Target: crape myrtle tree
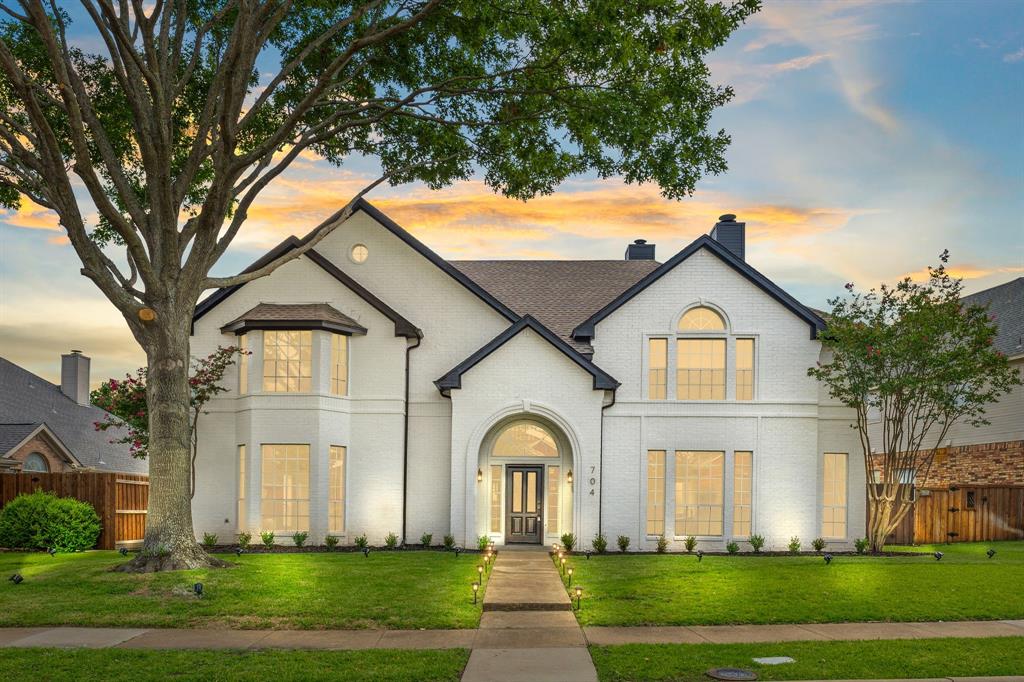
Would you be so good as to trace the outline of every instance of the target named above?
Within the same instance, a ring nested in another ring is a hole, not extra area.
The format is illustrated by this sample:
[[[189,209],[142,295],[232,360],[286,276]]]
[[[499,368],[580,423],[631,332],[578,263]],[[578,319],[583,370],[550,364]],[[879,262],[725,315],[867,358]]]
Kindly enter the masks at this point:
[[[865,293],[857,292],[853,284],[846,284],[847,295],[830,300],[831,310],[822,342],[826,350],[825,361],[807,371],[827,387],[832,396],[855,410],[865,469],[869,476],[866,494],[868,506],[868,537],[872,551],[879,551],[914,504],[908,472],[912,472],[915,480],[926,481],[936,454],[943,445],[951,427],[958,422],[978,426],[986,424],[985,408],[1021,381],[1017,371],[1010,366],[1005,356],[993,347],[998,322],[983,306],[963,304],[962,281],[947,273],[948,252],[941,253],[939,266],[928,268],[928,281],[916,282],[907,276],[894,286],[884,284]],[[879,420],[876,429],[868,428],[871,419]],[[877,472],[877,481],[870,480],[871,472]]]
[[[700,177],[724,171],[728,135],[709,130],[710,116],[733,95],[729,87],[711,84],[705,58],[758,8],[759,0],[166,0],[82,0],[78,25],[55,0],[19,0],[0,3],[0,201],[10,209],[26,198],[56,213],[88,277],[119,310],[147,357],[151,497],[144,548],[135,568],[189,568],[209,564],[194,538],[189,501],[189,331],[195,304],[204,290],[252,282],[313,247],[351,214],[356,200],[376,185],[420,182],[434,190],[479,173],[494,191],[520,200],[548,193],[573,173],[622,178],[629,183],[655,182],[669,199],[689,195]],[[373,160],[381,172],[347,203],[312,230],[302,246],[254,271],[227,278],[209,274],[241,229],[257,196],[302,153],[313,153],[340,167],[355,157]]]

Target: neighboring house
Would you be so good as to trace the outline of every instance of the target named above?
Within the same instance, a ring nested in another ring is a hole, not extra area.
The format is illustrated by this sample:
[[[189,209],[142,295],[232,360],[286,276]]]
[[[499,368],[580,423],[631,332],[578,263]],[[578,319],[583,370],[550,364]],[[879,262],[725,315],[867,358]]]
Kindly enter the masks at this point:
[[[925,478],[916,481],[912,470],[901,477],[905,483],[913,483],[920,488],[979,485],[1006,486],[1024,486],[1024,387],[1017,386],[996,403],[986,407],[986,418],[991,424],[979,427],[960,422],[952,426],[937,453]],[[963,303],[985,305],[999,327],[994,345],[1024,377],[1024,276],[1003,284],[965,297]],[[870,423],[871,442],[881,442],[881,423],[876,413]]]
[[[62,356],[60,386],[53,384],[0,357],[0,472],[63,472],[87,470],[145,474],[149,470],[146,461],[132,458],[126,445],[109,442],[121,433],[113,429],[100,433],[93,425],[107,414],[89,403],[89,375],[90,359],[76,350]]]
[[[446,261],[364,200],[346,222],[303,256],[252,282],[216,291],[197,307],[191,352],[201,358],[220,345],[241,344],[251,351],[225,379],[232,390],[212,400],[200,425],[194,514],[196,534],[272,530],[285,542],[298,529],[319,543],[330,532],[348,543],[364,533],[377,544],[391,531],[413,544],[425,532],[454,535],[458,544],[474,545],[480,535],[502,543],[549,543],[572,531],[584,547],[600,531],[614,544],[617,535],[629,535],[635,548],[653,549],[662,533],[676,550],[690,534],[707,550],[760,533],[772,547],[783,547],[793,535],[846,547],[864,532],[864,469],[850,410],[831,400],[806,370],[820,360],[822,319],[744,262],[744,225],[730,215],[665,263],[655,262],[655,246],[639,240],[627,247],[624,261]],[[254,264],[254,268],[303,243],[293,236]]]

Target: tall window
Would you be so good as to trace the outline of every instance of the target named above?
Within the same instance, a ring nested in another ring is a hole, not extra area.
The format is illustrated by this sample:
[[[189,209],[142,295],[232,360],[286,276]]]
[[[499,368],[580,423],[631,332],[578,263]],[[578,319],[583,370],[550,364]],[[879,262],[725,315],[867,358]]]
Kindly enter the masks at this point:
[[[491,465],[490,469],[491,473],[490,482],[490,528],[492,533],[497,533],[501,531],[502,513],[502,498],[501,494],[502,486],[502,469],[504,468],[500,465]]]
[[[667,368],[668,364],[667,351],[668,339],[662,338],[650,338],[649,342],[648,373],[649,394],[648,398],[652,400],[664,400],[667,396]]]
[[[262,470],[261,528],[281,533],[309,530],[309,444],[265,444],[261,446]]]
[[[677,344],[677,398],[681,400],[721,400],[725,398],[725,359],[726,343],[725,339],[678,339]]]
[[[737,537],[750,537],[752,530],[751,524],[752,514],[752,452],[746,451],[736,451],[734,455],[733,508],[733,525],[732,536]]]
[[[647,454],[647,498],[646,535],[660,535],[664,533],[664,527],[665,511],[664,507],[665,489],[665,460],[666,452],[662,450],[650,450]]]
[[[546,533],[557,535],[559,531],[559,495],[561,480],[559,466],[547,466],[547,519],[546,523],[547,527]]]
[[[752,400],[754,391],[754,339],[736,339],[736,400]]]
[[[244,532],[247,528],[246,489],[246,446],[242,444],[238,446],[238,492],[237,515],[237,524],[239,532]]]
[[[310,392],[312,388],[312,331],[288,330],[268,330],[263,332],[264,340],[264,391],[273,392]]]
[[[679,329],[683,331],[725,331],[725,323],[721,316],[712,309],[705,307],[696,307],[686,312],[679,321]]]
[[[823,522],[822,529],[823,536],[827,538],[846,538],[847,502],[847,453],[825,453],[824,458]]]
[[[559,453],[555,439],[550,432],[538,423],[522,421],[514,423],[508,426],[498,435],[493,448],[493,455],[500,457],[557,457]]]
[[[347,396],[348,372],[348,337],[340,334],[332,334],[331,351],[331,394],[342,396]]]
[[[329,490],[328,509],[328,524],[330,533],[343,533],[345,529],[345,470],[346,448],[341,446],[331,446],[329,450],[329,467],[328,486]]]
[[[702,451],[676,451],[675,494],[675,535],[714,536],[723,534],[724,452]]]
[[[238,369],[239,373],[239,394],[248,394],[248,344],[247,335],[244,334],[238,337],[239,341],[239,347],[242,351],[239,355]]]

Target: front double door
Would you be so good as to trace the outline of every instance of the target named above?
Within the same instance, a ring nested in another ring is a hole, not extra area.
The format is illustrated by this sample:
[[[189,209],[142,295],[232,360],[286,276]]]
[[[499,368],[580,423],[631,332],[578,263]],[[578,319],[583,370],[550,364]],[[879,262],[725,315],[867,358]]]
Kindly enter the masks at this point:
[[[527,543],[540,544],[542,540],[543,526],[542,514],[543,466],[529,466],[507,465],[506,470],[506,543]]]

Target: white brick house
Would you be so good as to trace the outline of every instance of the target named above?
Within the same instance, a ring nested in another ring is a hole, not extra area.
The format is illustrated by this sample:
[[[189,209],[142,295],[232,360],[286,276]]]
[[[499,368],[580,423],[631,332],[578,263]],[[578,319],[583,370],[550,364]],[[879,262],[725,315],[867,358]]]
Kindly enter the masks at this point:
[[[363,533],[376,545],[392,532],[412,544],[428,531],[438,543],[447,532],[467,546],[486,534],[497,543],[550,543],[573,531],[585,547],[601,531],[613,547],[617,536],[629,535],[635,548],[652,549],[662,533],[677,550],[689,534],[710,551],[760,533],[770,547],[783,548],[795,534],[807,543],[819,536],[842,548],[864,533],[864,473],[851,413],[829,399],[805,372],[820,359],[822,320],[744,262],[744,225],[725,215],[713,231],[660,265],[651,244],[631,243],[623,261],[445,261],[369,204],[363,201],[354,215],[311,251],[254,283],[215,292],[197,308],[191,353],[202,357],[221,345],[242,344],[253,353],[226,380],[232,390],[211,402],[201,421],[194,514],[197,533],[214,532],[224,541],[240,531],[275,530],[284,542],[295,530],[308,531],[313,543],[332,533],[348,544]],[[302,243],[291,237],[256,265]]]

